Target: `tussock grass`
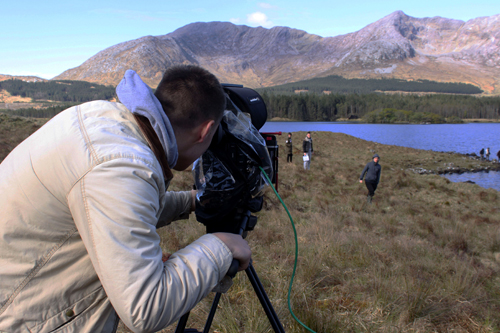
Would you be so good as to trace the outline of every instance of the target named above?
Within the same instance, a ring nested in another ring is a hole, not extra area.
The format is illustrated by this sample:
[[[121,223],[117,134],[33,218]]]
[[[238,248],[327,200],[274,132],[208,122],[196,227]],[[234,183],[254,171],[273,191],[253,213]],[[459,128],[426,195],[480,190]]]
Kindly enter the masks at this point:
[[[21,142],[44,124],[48,119],[39,119],[19,117],[10,116],[0,113],[0,162]]]
[[[432,168],[445,163],[471,163],[459,155],[426,151],[374,143],[338,133],[313,133],[315,153],[312,159],[310,172],[302,169],[301,142],[297,141],[293,163],[284,163],[285,150],[280,151],[279,192],[294,219],[298,236],[299,252],[298,265],[292,292],[291,303],[293,311],[302,322],[317,332],[492,332],[500,330],[500,210],[498,192],[471,184],[455,183],[436,175],[419,175],[407,170],[414,167]],[[269,190],[255,230],[246,237],[253,250],[254,266],[278,315],[287,332],[304,332],[288,312],[287,295],[294,262],[294,236],[287,214],[273,193]],[[228,293],[223,295],[212,326],[213,332],[273,332],[245,273],[239,273]],[[175,222],[161,231],[166,251],[175,251],[205,232],[193,215],[188,222]],[[381,156],[382,178],[371,206],[366,203],[366,187],[358,181],[361,170],[375,152]],[[188,325],[202,330],[212,299],[212,294],[193,310]],[[177,173],[171,186],[172,190],[189,188],[192,183],[190,172]],[[293,134],[298,138],[305,136],[305,132]],[[175,325],[163,331],[174,332]]]

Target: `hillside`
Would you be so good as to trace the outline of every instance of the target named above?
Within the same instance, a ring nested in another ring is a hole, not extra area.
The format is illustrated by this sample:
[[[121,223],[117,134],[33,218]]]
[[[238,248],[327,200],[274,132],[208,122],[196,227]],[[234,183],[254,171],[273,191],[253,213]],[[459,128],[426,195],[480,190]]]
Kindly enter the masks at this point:
[[[239,83],[251,87],[266,87],[330,75],[337,75],[347,78],[389,78],[469,83],[478,86],[488,94],[500,94],[500,15],[473,19],[466,22],[438,17],[430,18],[413,18],[398,10],[354,33],[332,37],[323,37],[287,27],[255,28],[223,22],[195,23],[184,26],[169,34],[158,36],[147,36],[110,47],[98,53],[79,66],[64,72],[54,79],[83,80],[105,84],[117,85],[126,69],[135,69],[147,83],[154,86],[158,83],[165,68],[175,64],[194,64],[202,66],[216,74],[222,82]]]

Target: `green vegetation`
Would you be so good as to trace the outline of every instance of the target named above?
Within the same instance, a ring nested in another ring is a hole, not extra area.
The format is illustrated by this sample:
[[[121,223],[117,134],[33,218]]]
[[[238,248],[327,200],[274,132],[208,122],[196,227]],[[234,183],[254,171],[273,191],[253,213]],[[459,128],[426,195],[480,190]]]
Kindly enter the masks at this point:
[[[378,93],[362,94],[316,94],[312,93],[287,95],[263,91],[261,94],[268,108],[268,119],[276,118],[285,118],[300,121],[334,121],[340,118],[344,119],[351,117],[361,118],[370,112],[387,109],[405,110],[416,113],[431,113],[447,119],[483,119],[496,120],[500,119],[500,97],[480,97],[460,95],[428,95],[420,96],[412,94],[405,95],[401,94],[382,94]]]
[[[363,120],[369,123],[430,123],[434,124],[443,123],[447,121],[441,116],[436,114],[425,112],[415,112],[402,110],[398,110],[391,108],[386,108],[384,109],[370,112],[366,114],[363,118]],[[453,120],[456,122],[456,119]]]
[[[258,89],[261,92],[272,92],[278,94],[292,94],[298,90],[306,90],[313,93],[322,93],[325,91],[329,91],[333,93],[355,93],[362,94],[371,93],[377,91],[393,91],[416,92],[450,93],[457,94],[479,94],[483,92],[481,89],[474,85],[461,83],[443,83],[426,80],[409,81],[397,79],[347,79],[340,76],[331,76],[316,78],[265,88]]]
[[[32,119],[20,117],[14,117],[3,114],[0,113],[0,162],[21,142],[44,124],[48,119]]]
[[[294,145],[294,163],[287,163],[281,158],[279,167],[280,193],[294,220],[298,236],[299,248],[298,264],[291,297],[291,307],[300,320],[317,332],[498,332],[500,328],[500,212],[498,191],[464,183],[453,183],[437,175],[418,175],[408,170],[417,167],[436,170],[444,165],[479,168],[491,162],[466,159],[464,155],[434,152],[374,143],[339,133],[313,132],[315,153],[312,158],[310,172],[303,171],[301,158],[302,150],[300,139]],[[273,193],[269,190],[255,230],[246,237],[253,251],[254,266],[279,317],[288,333],[305,332],[288,313],[287,295],[294,262],[295,245],[293,232],[287,214]],[[245,274],[240,271],[229,291],[223,295],[211,329],[218,332],[272,332],[269,322]],[[159,230],[163,251],[171,253],[187,245],[205,233],[205,229],[191,214],[189,221],[179,221]],[[3,150],[0,160],[21,141],[44,122],[38,119],[24,119],[0,114],[0,146]],[[366,204],[366,188],[358,182],[360,172],[375,151],[381,156],[382,178],[372,205]],[[191,312],[188,327],[203,328],[214,294],[212,293]],[[169,190],[188,190],[193,184],[191,171],[176,172]],[[286,156],[283,143],[280,147],[280,156]],[[118,332],[131,332],[121,324]],[[298,138],[305,137],[305,131],[294,134]],[[174,332],[175,324],[162,331]]]
[[[69,102],[75,102],[80,103],[95,100],[107,100],[112,99],[115,95],[115,88],[111,86],[107,86],[83,81],[59,80],[42,82],[26,82],[21,80],[11,79],[10,80],[0,81],[0,90],[5,90],[14,96],[29,97],[35,100],[47,100]]]
[[[70,107],[79,104],[77,103],[65,103],[63,104],[54,104],[45,108],[25,108],[13,110],[4,109],[0,109],[0,113],[8,114],[8,115],[25,117],[36,118],[51,118],[62,111]]]

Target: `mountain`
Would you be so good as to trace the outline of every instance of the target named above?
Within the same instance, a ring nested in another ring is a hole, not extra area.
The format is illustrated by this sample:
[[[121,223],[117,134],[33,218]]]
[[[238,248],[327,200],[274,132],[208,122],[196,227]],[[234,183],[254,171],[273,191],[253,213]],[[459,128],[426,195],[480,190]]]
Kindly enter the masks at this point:
[[[44,82],[48,81],[48,80],[35,76],[18,76],[6,75],[0,74],[0,81],[3,81],[11,79],[21,80],[27,82]]]
[[[154,86],[159,82],[165,68],[177,64],[196,64],[213,72],[222,82],[239,83],[254,88],[270,86],[330,75],[338,75],[348,78],[380,78],[384,77],[410,80],[423,79],[441,82],[460,82],[474,84],[490,94],[500,94],[500,15],[473,19],[466,22],[438,17],[428,18],[414,18],[397,11],[353,33],[332,37],[323,37],[287,27],[256,28],[224,22],[192,23],[163,36],[147,36],[110,47],[93,56],[80,66],[66,71],[54,79],[82,80],[115,85],[119,82],[127,69],[135,69],[148,85]]]

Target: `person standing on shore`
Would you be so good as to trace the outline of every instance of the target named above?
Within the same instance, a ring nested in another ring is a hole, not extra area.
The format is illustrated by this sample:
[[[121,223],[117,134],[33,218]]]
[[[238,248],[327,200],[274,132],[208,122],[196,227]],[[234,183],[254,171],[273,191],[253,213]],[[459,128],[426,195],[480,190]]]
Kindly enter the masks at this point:
[[[361,174],[359,181],[361,184],[366,173],[365,184],[368,190],[367,201],[370,205],[374,194],[380,180],[381,171],[381,167],[378,163],[380,158],[378,154],[375,154],[372,158],[371,162],[367,163]]]
[[[497,153],[498,162],[500,163],[500,149]]]
[[[307,132],[307,134],[303,142],[303,150],[304,155],[303,157],[304,163],[304,167],[305,171],[310,169],[311,155],[313,154],[313,143],[310,132]]]
[[[292,163],[293,153],[292,138],[292,134],[290,133],[288,133],[288,137],[286,141],[287,160],[287,162]]]
[[[486,150],[486,154],[485,155],[487,160],[489,161],[490,152],[490,148],[488,147]]]
[[[480,157],[482,161],[484,158],[484,149],[483,147],[480,151]]]

